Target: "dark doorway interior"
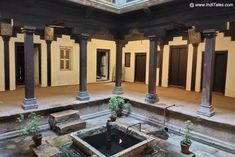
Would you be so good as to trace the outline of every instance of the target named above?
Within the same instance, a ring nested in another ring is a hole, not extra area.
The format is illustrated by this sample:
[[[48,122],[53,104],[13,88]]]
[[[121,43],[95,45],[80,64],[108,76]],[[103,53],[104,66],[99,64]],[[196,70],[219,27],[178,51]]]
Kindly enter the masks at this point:
[[[16,43],[15,46],[15,68],[16,84],[17,86],[26,84],[25,83],[25,74],[24,65],[25,67],[24,58],[24,43]],[[41,45],[39,44],[35,44],[34,47],[34,63],[35,81],[35,85],[37,85],[41,84]]]
[[[96,74],[97,81],[105,81],[109,80],[109,50],[104,50],[98,49],[97,52],[97,72],[96,70],[97,76]]]
[[[174,86],[182,88],[186,88],[187,69],[187,57],[188,59],[187,47],[185,46],[178,46],[174,47],[171,47],[170,52],[169,72],[169,84],[170,86]]]
[[[135,81],[138,82],[144,82],[145,84],[146,72],[146,53],[136,53],[135,58]]]
[[[217,92],[222,93],[224,94],[225,90],[226,79],[227,63],[227,51],[217,51],[215,52],[214,69],[214,74],[213,87],[213,91]],[[201,79],[201,89],[202,87],[203,70],[204,58],[204,53],[206,52],[203,52],[202,62]]]

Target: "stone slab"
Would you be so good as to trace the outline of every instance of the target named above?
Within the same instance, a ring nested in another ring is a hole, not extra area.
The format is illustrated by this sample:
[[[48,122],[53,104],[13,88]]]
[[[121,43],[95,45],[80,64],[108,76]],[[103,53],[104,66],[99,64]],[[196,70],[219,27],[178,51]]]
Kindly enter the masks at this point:
[[[86,128],[86,122],[81,120],[75,120],[73,121],[72,121],[64,123],[59,123],[55,125],[55,131],[59,133],[60,134],[64,134],[79,130]]]
[[[78,119],[80,118],[79,111],[77,110],[66,110],[64,111],[63,111],[51,114],[50,117],[51,118],[56,122],[60,122],[65,120],[67,119],[74,118],[78,118]]]
[[[47,144],[42,144],[42,145],[36,148],[32,148],[34,154],[38,157],[53,157],[57,155],[62,153],[58,148]]]

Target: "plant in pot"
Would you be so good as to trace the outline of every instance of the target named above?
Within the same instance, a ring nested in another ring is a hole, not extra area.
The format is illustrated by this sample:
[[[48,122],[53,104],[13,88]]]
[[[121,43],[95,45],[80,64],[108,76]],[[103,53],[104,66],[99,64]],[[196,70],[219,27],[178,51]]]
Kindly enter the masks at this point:
[[[125,108],[128,112],[129,114],[131,105],[129,102],[124,102],[126,101],[122,98],[118,96],[112,96],[109,100],[108,104],[109,108],[113,114],[114,111],[116,113],[117,117],[121,117],[123,115],[123,111]]]
[[[181,142],[181,152],[185,154],[190,154],[191,152],[189,151],[189,147],[190,147],[192,143],[191,138],[191,132],[193,128],[193,123],[189,120],[188,119],[185,123],[185,127],[183,139]]]
[[[42,142],[42,134],[39,133],[40,129],[39,127],[40,125],[41,120],[41,116],[36,114],[37,113],[32,113],[28,115],[28,118],[29,120],[26,127],[23,130],[23,134],[26,135],[30,135],[32,136],[32,140],[33,140],[36,147],[40,146]],[[24,119],[24,115],[20,115],[17,119],[18,122],[22,122]]]

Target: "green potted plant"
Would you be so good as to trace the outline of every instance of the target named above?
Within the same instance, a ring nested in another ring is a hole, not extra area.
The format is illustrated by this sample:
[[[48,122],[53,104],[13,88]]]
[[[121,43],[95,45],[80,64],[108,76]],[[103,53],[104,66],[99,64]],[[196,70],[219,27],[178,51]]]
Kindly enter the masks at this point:
[[[190,147],[192,143],[191,138],[191,132],[193,128],[193,123],[189,120],[188,119],[185,123],[185,127],[183,139],[181,142],[181,152],[185,154],[190,154],[191,152],[189,151],[189,147]]]
[[[122,113],[124,109],[127,109],[129,114],[131,105],[129,102],[124,102],[126,101],[122,98],[118,96],[112,96],[109,100],[108,104],[109,108],[113,114],[113,112],[115,112],[118,118],[119,117],[120,117],[124,114]]]
[[[89,157],[99,157],[95,154],[94,154]]]
[[[32,140],[33,140],[36,147],[40,146],[42,141],[42,134],[39,133],[40,129],[39,127],[40,125],[41,120],[41,116],[36,114],[37,113],[32,113],[28,115],[28,118],[29,120],[26,127],[23,130],[23,134],[26,135],[30,135],[32,136]],[[24,115],[20,115],[17,119],[18,122],[22,122],[24,119]]]

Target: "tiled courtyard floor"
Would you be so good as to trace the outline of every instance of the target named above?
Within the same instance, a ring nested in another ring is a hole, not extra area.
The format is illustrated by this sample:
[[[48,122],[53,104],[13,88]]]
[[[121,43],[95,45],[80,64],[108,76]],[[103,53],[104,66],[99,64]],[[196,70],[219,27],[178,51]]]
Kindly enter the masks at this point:
[[[173,111],[181,112],[195,116],[199,116],[196,112],[199,106],[201,98],[201,93],[194,92],[190,92],[183,89],[158,87],[157,92],[161,102],[153,104],[161,107],[165,107],[169,105],[176,104],[176,106],[168,109]],[[48,87],[46,88],[36,87],[36,96],[39,106],[37,110],[41,110],[61,106],[65,106],[74,103],[82,103],[75,100],[78,89],[78,86],[62,86],[60,87]],[[235,98],[226,97],[222,95],[217,94],[213,94],[213,104],[216,113],[215,116],[209,118],[202,116],[203,118],[228,124],[235,125]],[[19,113],[28,112],[23,110],[21,106],[24,96],[24,88],[22,87],[14,91],[0,92],[0,117],[7,116]],[[139,83],[123,83],[124,92],[123,96],[143,103],[147,90],[147,85]],[[106,98],[112,95],[112,90],[114,86],[114,83],[99,83],[95,84],[88,84],[88,91],[91,97],[90,101],[100,99]]]

